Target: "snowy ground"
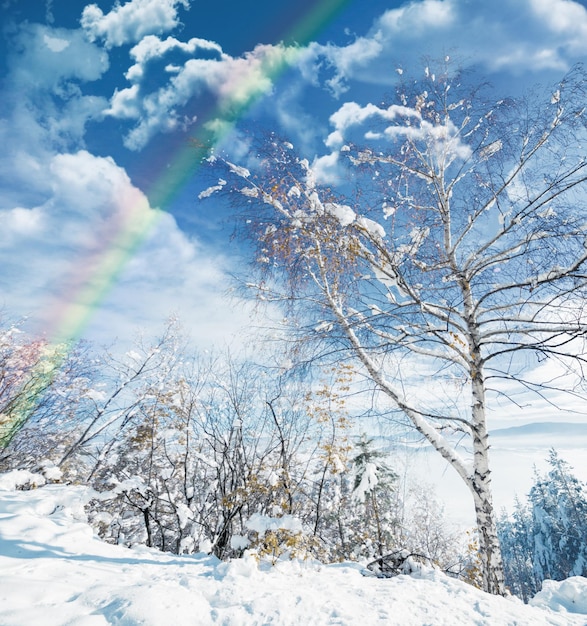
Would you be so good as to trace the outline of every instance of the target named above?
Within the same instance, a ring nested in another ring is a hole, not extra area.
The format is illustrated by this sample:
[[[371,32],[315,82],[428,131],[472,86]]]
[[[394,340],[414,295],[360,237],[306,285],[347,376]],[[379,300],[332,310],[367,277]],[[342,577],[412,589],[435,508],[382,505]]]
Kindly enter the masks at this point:
[[[315,563],[281,562],[274,566],[261,566],[251,557],[224,564],[207,555],[177,557],[142,548],[132,550],[99,542],[84,520],[83,504],[89,493],[85,488],[50,485],[29,491],[13,491],[9,475],[0,476],[0,625],[5,626],[136,626],[270,625],[418,625],[431,624],[492,626],[558,624],[587,625],[587,578],[575,578],[552,584],[534,600],[535,606],[526,606],[517,599],[490,596],[430,569],[417,575],[383,579],[362,576],[360,565],[350,564],[323,566]]]

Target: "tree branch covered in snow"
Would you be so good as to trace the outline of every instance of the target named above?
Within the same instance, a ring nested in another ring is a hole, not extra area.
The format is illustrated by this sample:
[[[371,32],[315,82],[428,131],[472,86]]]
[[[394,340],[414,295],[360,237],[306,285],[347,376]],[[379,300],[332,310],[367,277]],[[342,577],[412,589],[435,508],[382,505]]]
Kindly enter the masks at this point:
[[[346,103],[331,118],[336,130],[325,141],[345,183],[337,190],[320,184],[321,158],[311,162],[296,155],[290,144],[271,138],[260,147],[256,172],[240,170],[225,161],[227,189],[241,196],[246,217],[245,234],[257,248],[253,270],[260,278],[258,284],[295,310],[300,341],[316,340],[324,355],[360,363],[364,374],[457,471],[472,493],[480,535],[485,590],[503,594],[503,577],[492,502],[486,414],[493,396],[487,381],[506,377],[524,387],[523,373],[531,358],[546,359],[557,372],[562,366],[577,392],[586,356],[584,303],[587,291],[587,255],[585,205],[587,186],[583,75],[576,69],[557,86],[557,98],[539,102],[503,100],[489,105],[478,90],[467,93],[461,76],[447,66],[399,90],[396,102],[381,106]],[[468,436],[470,457],[466,460],[445,435],[447,426]],[[556,391],[562,392],[568,385],[561,382]],[[354,197],[349,194],[353,186],[360,191]]]

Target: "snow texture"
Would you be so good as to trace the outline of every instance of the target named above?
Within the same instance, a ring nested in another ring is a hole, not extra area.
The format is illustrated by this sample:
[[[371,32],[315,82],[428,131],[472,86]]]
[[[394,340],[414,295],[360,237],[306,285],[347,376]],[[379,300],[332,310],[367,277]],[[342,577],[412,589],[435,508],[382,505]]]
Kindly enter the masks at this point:
[[[198,198],[201,199],[208,198],[216,192],[221,191],[226,184],[226,181],[223,179],[219,179],[218,184],[207,188],[198,195]]]
[[[353,492],[353,497],[360,502],[365,502],[366,495],[375,489],[378,483],[378,477],[377,475],[378,469],[376,464],[371,462],[366,462],[364,470],[360,482]]]
[[[587,579],[579,576],[575,576],[559,582],[546,579],[543,583],[542,590],[529,602],[532,606],[578,614],[587,615],[587,590],[586,583]]]
[[[578,625],[587,622],[587,579],[576,577],[560,583],[549,582],[529,607],[516,599],[491,596],[428,567],[389,579],[366,577],[360,564],[347,563],[325,566],[315,562],[281,561],[272,567],[249,556],[225,563],[205,554],[182,556],[165,554],[143,547],[132,549],[101,543],[85,521],[83,505],[93,495],[89,488],[54,484],[27,491],[13,490],[20,482],[31,483],[31,477],[12,473],[0,477],[0,622],[4,626],[139,626],[206,626],[216,624],[239,626],[270,624],[281,625],[386,625],[419,626],[426,624],[503,626]]]
[[[379,238],[385,238],[385,229],[378,223],[368,218],[362,217],[357,218],[357,224],[366,230],[372,237]]]
[[[339,220],[342,227],[346,227],[355,221],[356,215],[354,211],[348,206],[335,203],[327,203],[325,206],[326,210]]]
[[[292,532],[300,532],[303,530],[301,521],[298,519],[290,515],[284,515],[280,517],[271,517],[257,513],[256,512],[246,523],[246,527],[262,535],[269,531],[284,530],[288,530]]]

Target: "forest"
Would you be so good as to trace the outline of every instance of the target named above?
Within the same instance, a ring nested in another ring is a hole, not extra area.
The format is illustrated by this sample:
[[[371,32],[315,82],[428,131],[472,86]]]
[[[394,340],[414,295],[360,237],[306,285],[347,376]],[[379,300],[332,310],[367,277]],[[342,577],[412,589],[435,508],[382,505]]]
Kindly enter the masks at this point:
[[[0,335],[1,401],[4,440],[0,460],[0,472],[21,471],[23,489],[55,482],[90,486],[95,492],[87,507],[88,519],[103,541],[129,547],[143,545],[176,554],[207,552],[227,561],[250,553],[270,563],[291,559],[315,559],[325,563],[353,561],[377,565],[378,559],[394,553],[408,554],[481,588],[479,546],[474,528],[464,531],[450,524],[429,485],[407,482],[395,468],[393,443],[368,437],[356,427],[348,402],[353,373],[348,367],[325,371],[320,378],[304,379],[225,355],[194,354],[183,337],[179,320],[171,319],[157,342],[139,342],[121,357],[85,347],[62,353],[31,339],[16,326],[4,327]],[[498,523],[507,589],[527,602],[547,579],[559,580],[587,573],[587,486],[575,478],[571,467],[552,450],[549,475],[536,474],[532,491],[509,512],[502,511]],[[6,417],[29,406],[28,420],[9,432]],[[46,377],[59,362],[58,375]]]
[[[587,163],[584,155],[585,113],[584,71],[577,66],[555,88],[532,97],[492,101],[483,86],[474,87],[447,59],[415,80],[405,77],[389,100],[378,105],[346,103],[330,118],[335,130],[324,140],[331,153],[310,163],[285,138],[259,133],[242,165],[205,142],[196,147],[215,181],[198,195],[201,202],[228,202],[234,207],[235,233],[249,257],[238,285],[278,320],[267,330],[264,357],[199,354],[187,345],[176,319],[171,319],[157,341],[139,340],[132,349],[97,352],[92,346],[59,344],[28,336],[18,324],[4,324],[0,338],[0,468],[42,470],[48,479],[90,485],[97,491],[88,515],[104,540],[128,545],[142,544],[178,554],[205,551],[227,560],[252,550],[261,558],[315,558],[328,562],[362,558],[375,564],[398,550],[421,557],[495,595],[513,592],[527,600],[544,579],[586,574],[585,489],[553,451],[549,478],[537,475],[527,503],[501,518],[493,505],[488,417],[498,402],[520,404],[520,394],[544,398],[558,411],[562,397],[585,397],[587,262],[584,203]],[[394,468],[393,453],[361,428],[375,417],[409,426],[450,465],[470,491],[477,526],[462,546],[442,521],[442,511],[431,492],[408,493]]]

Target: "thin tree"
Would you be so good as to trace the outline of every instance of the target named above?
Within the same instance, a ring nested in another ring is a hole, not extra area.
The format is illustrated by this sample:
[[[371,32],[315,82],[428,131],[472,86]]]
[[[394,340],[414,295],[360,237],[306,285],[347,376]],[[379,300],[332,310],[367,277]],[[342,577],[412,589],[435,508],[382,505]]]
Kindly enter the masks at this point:
[[[66,354],[65,345],[51,345],[43,339],[29,337],[16,324],[5,327],[0,324],[0,451],[5,451],[21,429],[32,419],[40,414],[48,403],[48,392],[55,384],[60,366],[64,363]]]
[[[336,129],[325,141],[332,153],[312,163],[297,156],[291,145],[270,135],[246,169],[214,154],[209,160],[223,167],[223,177],[212,190],[230,191],[245,206],[244,231],[256,249],[252,266],[258,277],[247,281],[262,300],[280,302],[289,307],[292,330],[321,348],[320,354],[359,362],[367,378],[455,470],[469,488],[474,500],[485,591],[504,594],[503,568],[492,500],[487,413],[501,401],[532,390],[554,404],[562,389],[581,396],[582,369],[585,363],[586,221],[585,101],[579,69],[568,75],[540,107],[537,100],[485,102],[481,90],[466,92],[464,78],[447,67],[437,74],[427,69],[423,79],[398,90],[394,103],[381,105],[346,103],[330,118]],[[326,173],[339,175],[338,194],[323,185]],[[545,374],[535,375],[538,363]]]

